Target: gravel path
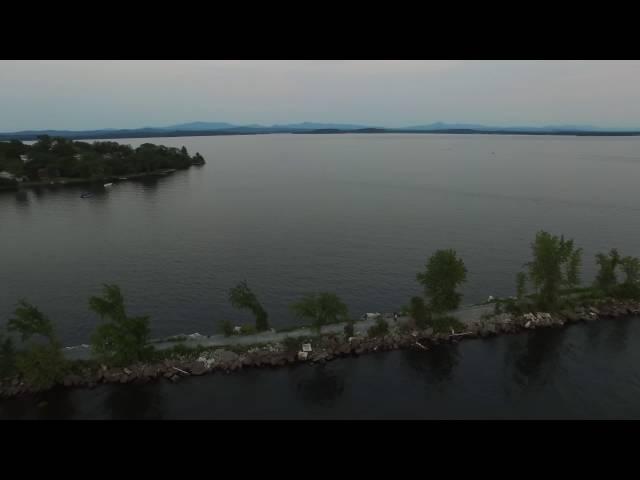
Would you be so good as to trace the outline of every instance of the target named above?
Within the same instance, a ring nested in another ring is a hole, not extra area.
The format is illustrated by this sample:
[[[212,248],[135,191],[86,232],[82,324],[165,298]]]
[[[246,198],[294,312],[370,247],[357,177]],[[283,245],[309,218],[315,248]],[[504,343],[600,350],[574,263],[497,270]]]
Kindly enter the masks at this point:
[[[210,347],[232,345],[246,345],[262,343],[274,343],[283,341],[286,337],[295,337],[314,336],[315,332],[308,328],[304,328],[289,332],[263,332],[250,335],[226,337],[222,334],[209,336],[205,336],[197,334],[187,335],[187,339],[179,342],[171,341],[151,341],[156,349],[167,349],[181,343],[189,347],[201,346]],[[477,305],[463,308],[453,312],[453,316],[466,324],[479,320],[483,313],[493,312],[493,305]],[[65,348],[65,355],[71,359],[87,359],[90,355],[90,349],[88,345]],[[359,336],[364,336],[369,328],[375,324],[375,319],[357,321],[354,325],[354,333]],[[343,333],[346,323],[341,323],[326,326],[322,328],[322,333]],[[390,325],[394,325],[393,314],[387,313],[382,316]],[[398,322],[406,321],[408,317],[398,317]]]

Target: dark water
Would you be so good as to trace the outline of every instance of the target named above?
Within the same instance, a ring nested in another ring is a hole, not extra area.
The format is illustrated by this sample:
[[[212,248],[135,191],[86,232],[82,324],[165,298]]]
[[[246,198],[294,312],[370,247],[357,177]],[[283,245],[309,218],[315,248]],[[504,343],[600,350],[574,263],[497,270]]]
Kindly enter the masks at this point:
[[[483,340],[472,340],[453,345],[444,345],[427,352],[404,351],[383,353],[333,361],[324,365],[305,365],[269,370],[249,370],[228,375],[219,374],[187,379],[177,384],[166,382],[143,385],[106,386],[91,390],[64,390],[37,397],[0,403],[0,418],[151,419],[408,419],[517,419],[521,418],[618,419],[640,419],[640,318],[608,321]],[[47,405],[36,406],[45,400]]]
[[[640,170],[640,138],[626,138],[447,135],[270,135],[121,140],[134,146],[149,141],[201,152],[208,164],[153,181],[118,183],[88,199],[78,198],[85,188],[32,190],[25,194],[0,193],[0,324],[8,319],[18,299],[25,296],[52,317],[65,344],[86,343],[98,320],[87,308],[89,295],[99,294],[104,281],[121,285],[131,314],[150,314],[153,336],[198,332],[216,333],[222,320],[251,321],[251,317],[229,307],[226,290],[244,278],[265,304],[275,327],[295,323],[287,305],[308,291],[332,290],[345,299],[353,313],[396,310],[420,290],[414,278],[430,254],[438,248],[456,248],[470,270],[464,292],[467,304],[493,295],[512,295],[515,275],[529,258],[529,244],[539,228],[573,237],[584,250],[583,281],[594,278],[594,253],[616,247],[625,255],[640,255],[640,189],[636,188]],[[250,371],[231,378],[216,376],[183,384],[62,394],[55,403],[61,414],[100,416],[135,411],[166,416],[279,416],[398,416],[451,415],[492,416],[510,405],[512,416],[551,412],[561,415],[636,416],[632,404],[639,398],[636,366],[630,361],[617,364],[621,352],[581,348],[579,367],[573,367],[567,340],[568,332],[558,347],[541,340],[501,340],[460,344],[457,354],[442,357],[445,366],[454,361],[451,378],[442,382],[429,364],[432,354],[398,353],[332,363],[325,367],[268,373]],[[518,381],[518,354],[530,369],[526,389]],[[579,378],[550,367],[548,361],[581,372]],[[599,395],[585,402],[584,411],[570,404],[583,395]],[[617,373],[621,377],[615,391],[606,391]],[[526,361],[529,342],[541,342]],[[263,408],[253,400],[257,395],[269,399]],[[640,347],[636,335],[625,340],[628,345]],[[608,411],[603,404],[620,396]],[[603,338],[616,335],[603,328]],[[213,397],[216,409],[206,409]],[[428,396],[434,388],[442,396]]]
[[[87,309],[89,295],[99,294],[103,281],[121,284],[131,313],[151,315],[154,336],[199,332],[206,335],[217,331],[222,320],[251,321],[251,317],[233,310],[227,302],[227,289],[245,278],[264,303],[275,326],[295,323],[287,305],[307,292],[327,289],[339,293],[356,315],[366,311],[394,311],[420,290],[414,278],[434,249],[455,247],[464,259],[470,272],[464,291],[467,303],[513,293],[515,274],[529,258],[529,244],[539,228],[574,237],[585,253],[584,278],[590,280],[594,270],[593,254],[617,246],[624,254],[640,255],[640,189],[636,188],[640,170],[640,138],[619,138],[447,135],[273,135],[151,139],[155,142],[201,152],[209,163],[153,182],[119,183],[89,199],[78,198],[83,188],[31,191],[25,196],[0,194],[0,322],[8,317],[21,296],[41,306],[55,321],[66,344],[86,343],[98,319]],[[135,146],[149,140],[122,140]]]

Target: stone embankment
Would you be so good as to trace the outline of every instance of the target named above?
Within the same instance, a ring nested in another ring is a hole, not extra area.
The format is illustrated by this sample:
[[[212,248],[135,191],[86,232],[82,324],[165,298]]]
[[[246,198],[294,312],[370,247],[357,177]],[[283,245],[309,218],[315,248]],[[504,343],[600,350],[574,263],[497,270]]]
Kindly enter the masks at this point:
[[[263,344],[238,353],[223,347],[151,364],[138,364],[123,368],[109,368],[103,365],[96,369],[86,368],[79,373],[66,376],[61,384],[65,387],[79,387],[94,388],[100,384],[127,383],[143,384],[148,382],[165,380],[175,383],[186,377],[203,375],[216,372],[227,373],[249,368],[275,368],[298,363],[324,363],[342,357],[363,355],[369,353],[403,349],[427,350],[435,344],[456,342],[472,338],[484,338],[501,334],[511,334],[539,328],[561,327],[573,323],[640,315],[640,302],[614,302],[596,307],[586,307],[552,314],[543,312],[519,315],[501,314],[466,323],[464,331],[435,333],[432,328],[403,332],[395,326],[390,334],[378,337],[359,336],[348,338],[335,333],[313,339],[305,343],[287,342],[291,347],[286,348],[284,342]],[[13,379],[0,384],[0,396],[5,398],[39,391],[18,379]]]

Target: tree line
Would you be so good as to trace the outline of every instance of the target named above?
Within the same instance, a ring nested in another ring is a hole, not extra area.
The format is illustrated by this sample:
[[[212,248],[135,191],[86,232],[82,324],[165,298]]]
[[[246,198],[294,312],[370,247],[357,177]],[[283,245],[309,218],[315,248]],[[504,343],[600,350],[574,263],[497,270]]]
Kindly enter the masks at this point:
[[[598,272],[594,283],[587,287],[580,287],[580,273],[583,250],[575,247],[573,241],[540,230],[531,246],[532,260],[524,265],[525,269],[516,275],[516,296],[495,301],[496,313],[500,313],[502,309],[514,313],[533,311],[555,312],[598,299],[640,299],[640,258],[621,255],[617,249],[595,255]],[[20,300],[12,318],[8,322],[5,333],[0,333],[0,379],[20,375],[34,386],[46,388],[58,383],[69,372],[70,364],[65,358],[51,320],[36,307],[25,300]],[[91,296],[88,307],[101,318],[91,338],[92,355],[95,360],[110,366],[125,366],[151,359],[155,350],[149,343],[149,316],[132,317],[127,314],[122,293],[118,285],[106,284],[102,296]],[[457,321],[446,314],[459,308],[462,296],[457,289],[467,280],[467,268],[454,249],[435,251],[416,278],[423,290],[422,294],[410,298],[408,306],[402,309],[410,316],[411,328],[425,329],[429,327],[446,331]],[[319,335],[324,325],[345,322],[344,333],[346,337],[354,336],[354,320],[350,318],[347,305],[333,292],[319,292],[306,295],[290,306],[297,318],[309,320]],[[233,307],[251,312],[255,319],[255,327],[245,329],[243,333],[261,332],[269,329],[269,315],[247,283],[243,281],[228,291],[228,299]],[[384,319],[379,319],[369,330],[369,335],[385,335],[390,329]],[[235,333],[230,322],[223,322],[223,332],[228,335]]]
[[[6,171],[18,177],[25,177],[29,180],[39,180],[43,174],[50,178],[58,177],[69,178],[96,179],[150,172],[166,169],[183,169],[195,164],[205,164],[203,157],[197,152],[192,158],[184,145],[181,149],[145,143],[134,149],[130,146],[108,141],[98,141],[91,143],[44,135],[31,145],[27,145],[17,140],[6,142],[0,142],[0,171]]]

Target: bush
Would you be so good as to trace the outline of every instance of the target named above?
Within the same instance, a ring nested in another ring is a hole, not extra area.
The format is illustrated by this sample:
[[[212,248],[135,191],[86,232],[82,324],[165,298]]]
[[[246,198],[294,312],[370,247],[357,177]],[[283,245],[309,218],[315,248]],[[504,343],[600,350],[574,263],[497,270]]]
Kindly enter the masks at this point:
[[[257,329],[255,326],[251,325],[242,325],[240,329],[240,334],[243,335],[251,335],[257,333]]]
[[[378,318],[374,326],[370,327],[367,331],[368,337],[374,337],[387,335],[389,332],[389,324],[382,318]]]
[[[225,337],[228,337],[234,334],[234,331],[233,326],[231,322],[227,320],[226,320],[222,322],[222,331]]]
[[[61,382],[68,369],[68,363],[64,356],[59,344],[45,344],[43,345],[33,345],[27,350],[18,354],[16,360],[17,369],[27,383],[38,388],[49,388],[56,384]]]

